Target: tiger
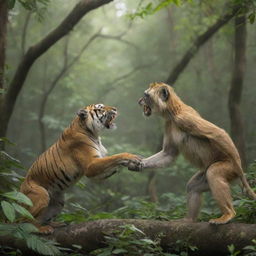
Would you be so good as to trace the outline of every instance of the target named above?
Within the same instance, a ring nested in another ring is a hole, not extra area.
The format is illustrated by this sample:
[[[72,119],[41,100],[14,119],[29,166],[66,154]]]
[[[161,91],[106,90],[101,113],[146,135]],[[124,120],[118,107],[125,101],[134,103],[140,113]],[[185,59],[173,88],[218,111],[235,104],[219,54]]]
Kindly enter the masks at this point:
[[[140,157],[136,155],[128,153],[123,153],[107,156],[107,150],[102,144],[100,136],[101,131],[105,129],[115,129],[117,124],[113,123],[117,116],[117,108],[101,104],[92,104],[83,108],[78,111],[76,116],[68,127],[63,131],[58,140],[37,158],[28,171],[23,183],[21,184],[20,191],[32,200],[33,205],[28,210],[34,218],[33,224],[37,227],[39,233],[49,234],[54,232],[54,230],[58,225],[52,221],[61,211],[64,206],[64,195],[65,191],[77,182],[84,175],[89,178],[99,177],[101,179],[107,178],[115,173],[117,167],[132,165],[139,166],[141,161]]]

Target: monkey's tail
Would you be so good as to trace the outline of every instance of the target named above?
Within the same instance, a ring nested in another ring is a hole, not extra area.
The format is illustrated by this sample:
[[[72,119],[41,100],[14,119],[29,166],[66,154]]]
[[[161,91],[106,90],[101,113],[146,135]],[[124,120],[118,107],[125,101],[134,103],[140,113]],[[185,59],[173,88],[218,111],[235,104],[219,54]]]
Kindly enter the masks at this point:
[[[246,194],[247,194],[249,198],[256,200],[256,194],[252,189],[249,184],[243,172],[240,176],[241,181],[246,192]]]

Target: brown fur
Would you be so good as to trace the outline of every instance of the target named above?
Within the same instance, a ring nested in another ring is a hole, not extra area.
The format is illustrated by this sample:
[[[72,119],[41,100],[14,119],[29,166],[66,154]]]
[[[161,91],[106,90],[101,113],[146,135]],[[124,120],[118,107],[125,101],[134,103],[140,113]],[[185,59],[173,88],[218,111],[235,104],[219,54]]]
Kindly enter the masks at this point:
[[[195,221],[199,212],[201,201],[201,193],[205,191],[211,190],[213,196],[217,202],[222,212],[222,217],[210,220],[211,223],[218,224],[226,223],[235,216],[235,211],[232,205],[232,200],[229,187],[229,182],[239,177],[248,194],[251,198],[256,199],[256,195],[250,187],[246,179],[241,166],[241,161],[237,149],[228,134],[222,129],[204,119],[191,107],[187,105],[177,96],[172,87],[162,83],[153,83],[145,92],[145,96],[139,101],[142,106],[151,108],[149,113],[144,109],[144,113],[149,116],[152,112],[160,115],[166,120],[164,137],[163,150],[155,155],[143,160],[145,168],[161,167],[171,162],[181,152],[187,160],[201,170],[193,176],[188,183],[187,187],[188,195],[188,213],[187,220]],[[165,160],[169,158],[170,161]]]
[[[71,186],[75,183],[84,175],[90,178],[97,177],[104,178],[114,173],[116,167],[125,166],[132,163],[138,165],[141,160],[135,155],[127,153],[122,153],[110,156],[105,156],[106,150],[101,143],[98,134],[99,131],[94,129],[93,121],[96,116],[94,104],[84,108],[86,116],[78,116],[74,119],[69,127],[64,130],[58,141],[42,154],[38,158],[33,164],[29,170],[25,179],[21,186],[20,190],[32,200],[33,205],[29,210],[36,220],[34,224],[39,227],[40,232],[49,233],[53,231],[52,225],[46,225],[54,216],[60,212],[64,204],[64,199],[63,194],[64,190]],[[105,111],[105,113],[114,113],[117,109],[105,106],[100,111]]]

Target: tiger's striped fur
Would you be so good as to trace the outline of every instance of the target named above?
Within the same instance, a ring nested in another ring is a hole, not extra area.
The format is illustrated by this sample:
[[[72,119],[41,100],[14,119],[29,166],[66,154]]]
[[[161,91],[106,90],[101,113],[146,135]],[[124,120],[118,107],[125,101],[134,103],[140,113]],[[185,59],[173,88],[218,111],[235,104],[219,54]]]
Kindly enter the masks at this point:
[[[57,141],[48,149],[38,157],[29,170],[24,181],[21,186],[20,191],[29,197],[32,201],[33,205],[29,210],[31,214],[35,217],[35,223],[39,228],[39,232],[50,233],[54,230],[51,224],[46,226],[62,209],[64,205],[64,194],[65,190],[74,184],[84,175],[90,178],[95,177],[105,178],[110,176],[115,172],[115,168],[121,166],[126,166],[133,163],[137,165],[140,164],[140,159],[135,155],[127,153],[122,153],[110,156],[106,156],[107,151],[102,144],[100,139],[99,134],[103,128],[112,129],[116,126],[113,122],[117,114],[116,108],[99,104],[92,104],[78,111],[77,115],[68,128],[66,128]]]

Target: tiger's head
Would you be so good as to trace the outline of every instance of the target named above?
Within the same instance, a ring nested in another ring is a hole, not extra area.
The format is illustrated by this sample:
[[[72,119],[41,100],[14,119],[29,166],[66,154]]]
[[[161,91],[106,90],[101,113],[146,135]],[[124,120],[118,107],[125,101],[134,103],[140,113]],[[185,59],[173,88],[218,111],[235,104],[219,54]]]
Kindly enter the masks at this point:
[[[105,104],[93,104],[81,109],[77,112],[77,114],[80,122],[83,127],[88,129],[96,133],[106,128],[109,129],[115,129],[116,127],[116,123],[115,125],[114,121],[117,116],[117,110],[115,107],[107,106],[103,105]]]
[[[171,99],[170,99],[172,95],[175,95],[174,91],[172,87],[164,83],[152,83],[147,90],[144,91],[144,96],[140,98],[138,102],[140,106],[144,107],[143,108],[143,111],[145,116],[150,116],[153,112],[162,114],[165,110],[167,110],[171,103]]]

